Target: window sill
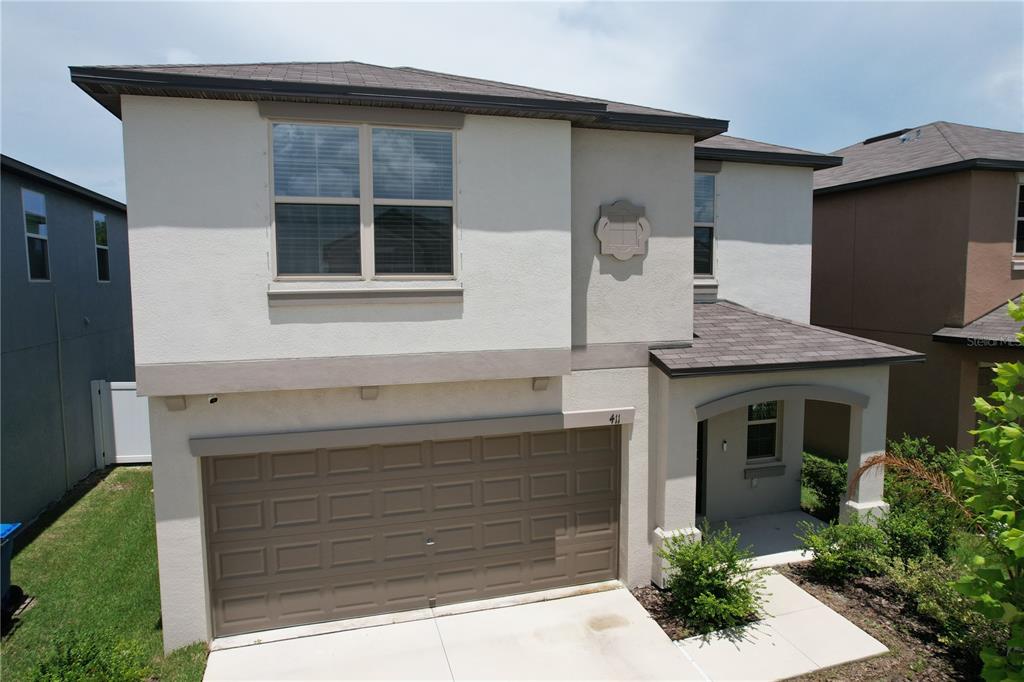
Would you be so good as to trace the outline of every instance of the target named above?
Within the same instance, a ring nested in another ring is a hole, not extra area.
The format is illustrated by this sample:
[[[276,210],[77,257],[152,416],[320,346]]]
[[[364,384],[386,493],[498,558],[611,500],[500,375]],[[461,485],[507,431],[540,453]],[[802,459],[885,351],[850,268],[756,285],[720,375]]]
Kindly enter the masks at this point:
[[[271,307],[302,305],[385,303],[389,304],[430,303],[462,303],[463,290],[461,283],[454,281],[398,282],[359,281],[344,282],[307,281],[303,282],[272,282],[267,289],[268,302]]]
[[[785,464],[781,463],[777,460],[765,461],[763,462],[748,462],[744,469],[744,480],[783,476],[786,468]]]
[[[1012,261],[1012,271],[1024,271],[1024,258],[1018,257],[1014,257]]]

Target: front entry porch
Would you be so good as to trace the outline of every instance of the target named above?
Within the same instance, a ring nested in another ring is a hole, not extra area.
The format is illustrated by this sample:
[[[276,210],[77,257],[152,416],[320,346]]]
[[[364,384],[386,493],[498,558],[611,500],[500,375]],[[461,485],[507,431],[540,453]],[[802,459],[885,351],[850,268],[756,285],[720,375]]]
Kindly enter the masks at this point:
[[[765,315],[728,302],[694,305],[694,340],[690,347],[651,350],[652,361],[661,372],[651,372],[652,470],[655,557],[664,538],[685,537],[696,540],[701,536],[699,516],[715,523],[729,522],[762,558],[797,551],[796,524],[805,517],[800,510],[800,483],[803,454],[805,406],[808,399],[850,406],[848,468],[851,478],[866,461],[885,450],[889,365],[924,360],[919,354],[872,341]],[[877,518],[885,513],[882,472],[876,468],[860,478],[840,507],[840,520]],[[662,562],[656,559],[651,576],[656,584],[665,584]]]
[[[716,530],[726,526],[740,537],[740,546],[750,548],[754,555],[753,568],[766,568],[808,559],[797,536],[803,523],[808,523],[816,527],[825,526],[824,522],[800,510],[776,513],[772,513],[725,520],[710,523],[710,527]]]

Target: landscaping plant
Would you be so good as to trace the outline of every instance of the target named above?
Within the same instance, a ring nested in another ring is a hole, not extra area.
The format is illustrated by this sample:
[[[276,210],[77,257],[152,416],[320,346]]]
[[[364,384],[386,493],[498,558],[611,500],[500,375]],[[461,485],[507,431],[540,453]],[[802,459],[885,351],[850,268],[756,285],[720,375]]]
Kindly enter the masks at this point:
[[[1005,642],[986,646],[981,653],[984,680],[1024,680],[1024,426],[1024,362],[996,363],[993,369],[995,390],[990,396],[975,398],[975,409],[980,415],[977,429],[971,432],[977,437],[977,447],[969,452],[957,454],[957,461],[950,474],[925,466],[921,461],[886,452],[871,458],[854,475],[853,485],[867,469],[880,466],[915,477],[956,507],[966,521],[984,541],[984,551],[975,552],[955,586],[978,614],[1007,629],[1009,636]],[[1024,308],[1010,301],[1008,312],[1018,323],[1024,321]],[[1016,339],[1024,345],[1023,326]]]
[[[847,524],[832,523],[821,528],[808,522],[801,522],[797,537],[812,556],[808,572],[817,580],[829,583],[840,583],[857,576],[878,575],[886,570],[886,538],[883,532],[875,527],[855,522]]]
[[[847,488],[847,467],[845,462],[837,462],[809,453],[804,453],[801,472],[802,484],[814,492],[827,517],[834,519],[838,516],[839,507]]]
[[[667,585],[670,595],[670,607],[676,616],[692,629],[701,634],[745,624],[756,618],[762,597],[763,579],[760,572],[752,570],[752,551],[739,546],[739,537],[726,526],[713,531],[705,520],[702,540],[696,541],[684,536],[668,537],[660,551],[661,557],[667,562],[669,575]]]

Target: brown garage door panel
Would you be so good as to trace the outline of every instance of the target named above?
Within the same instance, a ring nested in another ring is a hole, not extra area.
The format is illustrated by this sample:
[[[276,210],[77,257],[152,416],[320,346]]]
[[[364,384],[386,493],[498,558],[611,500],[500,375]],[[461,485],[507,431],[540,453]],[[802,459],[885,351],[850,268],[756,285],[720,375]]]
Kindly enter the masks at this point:
[[[209,568],[216,635],[402,610],[517,593],[615,578],[617,571],[619,468],[619,428],[599,428],[373,446],[366,448],[212,457],[204,460]]]
[[[333,531],[392,523],[459,518],[469,512],[482,513],[532,508],[542,504],[546,506],[617,500],[618,494],[618,454],[608,453],[601,457],[589,457],[584,468],[569,460],[528,468],[492,470],[474,475],[470,472],[434,474],[433,478],[420,477],[346,485],[338,485],[235,494],[215,494],[208,497],[208,533],[213,542]]]
[[[223,589],[215,592],[214,616],[217,633],[223,635],[262,629],[429,607],[429,595],[435,595],[436,605],[494,597],[562,586],[614,579],[617,571],[615,551],[605,543],[578,546],[565,553],[554,553],[549,549],[475,558],[471,561],[445,562],[408,569],[375,570],[331,579],[274,583],[258,586]]]
[[[583,464],[592,456],[599,457],[618,450],[616,430],[610,426],[577,430],[479,437],[456,440],[377,445],[357,448],[257,454],[205,458],[206,489],[211,495],[252,491],[282,490],[287,488],[337,484],[368,483],[413,477],[429,477],[435,474],[479,473],[492,469],[535,467],[546,461],[557,467],[559,458],[565,461],[580,460]]]
[[[309,534],[217,543],[211,544],[211,583],[216,589],[302,578],[324,578],[366,570],[373,566],[383,569],[455,560],[470,556],[483,557],[544,548],[553,553],[567,552],[574,545],[599,543],[607,545],[615,542],[618,510],[613,501],[595,504],[519,510],[504,513]]]

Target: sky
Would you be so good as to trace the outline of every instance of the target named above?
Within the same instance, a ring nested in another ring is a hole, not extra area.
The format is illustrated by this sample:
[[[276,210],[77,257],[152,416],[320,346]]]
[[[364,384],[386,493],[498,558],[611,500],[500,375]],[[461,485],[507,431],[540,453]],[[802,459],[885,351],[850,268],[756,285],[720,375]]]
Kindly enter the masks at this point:
[[[118,199],[125,199],[120,122],[69,81],[68,65],[358,60],[388,66],[411,66],[550,89],[730,120],[730,134],[826,153],[874,135],[939,120],[1018,131],[1024,130],[1024,2],[861,2],[569,3],[380,4],[212,2],[4,2],[0,2],[0,147],[3,153]]]

